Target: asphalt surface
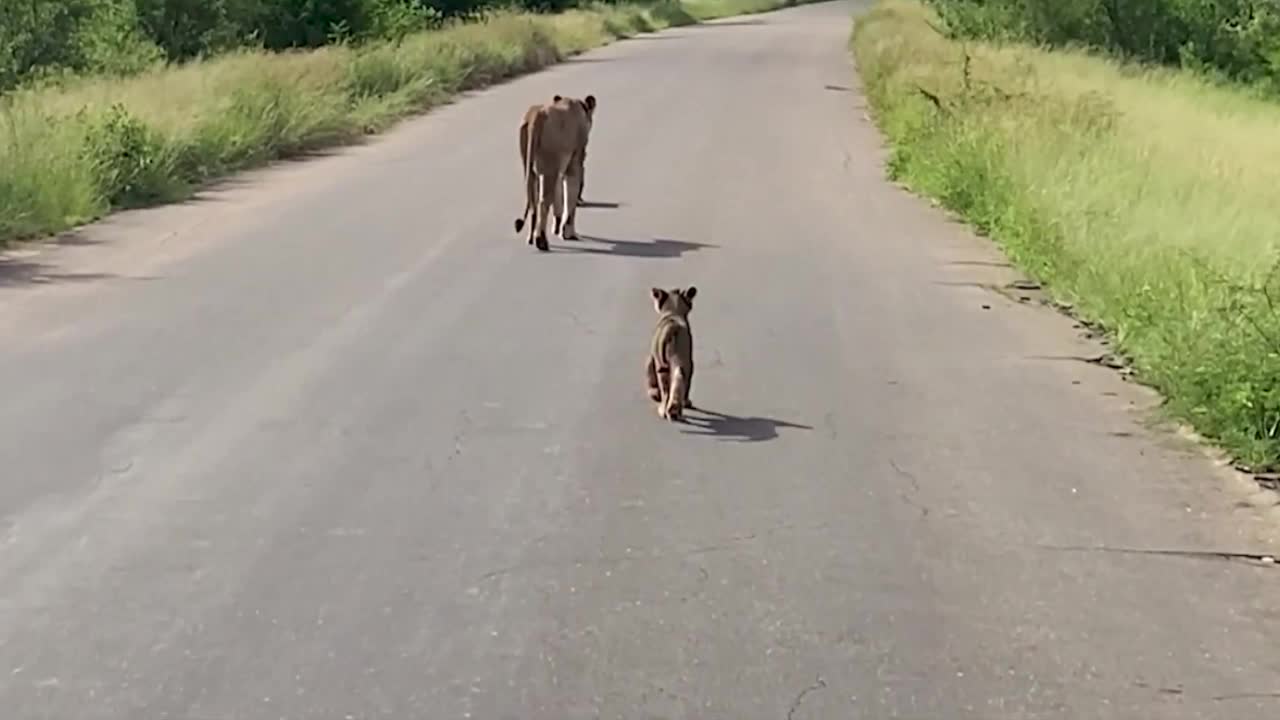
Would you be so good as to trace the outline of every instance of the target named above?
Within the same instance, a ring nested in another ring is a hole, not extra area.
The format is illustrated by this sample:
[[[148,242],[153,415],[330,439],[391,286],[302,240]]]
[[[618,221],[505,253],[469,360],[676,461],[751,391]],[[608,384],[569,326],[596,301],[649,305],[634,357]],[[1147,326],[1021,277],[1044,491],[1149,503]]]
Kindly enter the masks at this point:
[[[882,179],[880,141],[866,113],[846,46],[855,5],[839,1],[637,38],[460,100],[365,146],[244,176],[190,204],[122,214],[31,255],[10,258],[0,280],[0,715],[6,720],[537,718],[1253,719],[1280,714],[1276,571],[1223,559],[1064,549],[1072,546],[1256,551],[1267,526],[1206,458],[1142,423],[1144,395],[1107,369],[1060,358],[1092,351],[1065,318],[978,286],[1006,274],[991,246]],[[538,254],[510,229],[522,205],[516,132],[523,109],[553,93],[599,97],[579,231],[590,238]],[[643,360],[654,318],[648,288],[691,284],[699,289],[692,316],[698,364],[689,426],[661,422],[644,394]]]

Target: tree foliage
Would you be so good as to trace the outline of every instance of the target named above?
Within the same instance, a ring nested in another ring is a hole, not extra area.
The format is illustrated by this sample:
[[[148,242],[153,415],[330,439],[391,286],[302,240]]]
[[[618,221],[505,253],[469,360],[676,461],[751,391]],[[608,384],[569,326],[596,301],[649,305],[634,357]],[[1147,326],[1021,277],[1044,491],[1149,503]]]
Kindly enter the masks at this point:
[[[1236,81],[1261,85],[1280,93],[1280,0],[929,0],[952,30],[965,37],[1027,40],[1053,46],[1083,45],[1110,51],[1125,58],[1193,68]]]
[[[298,47],[314,47],[334,42],[397,38],[411,32],[436,26],[446,19],[470,17],[500,6],[552,11],[576,6],[581,0],[0,0],[0,93],[35,77],[62,71],[124,73],[138,70],[160,60],[179,62],[241,46],[258,46],[274,50]]]

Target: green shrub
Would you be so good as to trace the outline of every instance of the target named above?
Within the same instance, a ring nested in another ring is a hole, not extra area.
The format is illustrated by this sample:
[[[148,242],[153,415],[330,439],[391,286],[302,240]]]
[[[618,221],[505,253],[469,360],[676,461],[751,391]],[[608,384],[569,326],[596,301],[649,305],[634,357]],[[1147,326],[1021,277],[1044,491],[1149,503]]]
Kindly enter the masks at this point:
[[[917,191],[935,197],[996,240],[1008,255],[1083,319],[1107,332],[1140,378],[1165,394],[1169,414],[1186,421],[1257,468],[1280,463],[1280,220],[1275,200],[1280,181],[1280,106],[1184,72],[1129,66],[1082,52],[1044,51],[1021,45],[955,42],[938,33],[939,19],[911,0],[888,0],[855,25],[853,45],[877,119],[892,143],[890,171]]]
[[[107,208],[98,188],[99,177],[93,163],[86,162],[84,130],[82,123],[64,121],[36,108],[0,110],[0,239],[22,239],[73,226],[94,217]]]
[[[0,94],[25,82],[60,76],[64,71],[77,72],[90,71],[112,73],[138,72],[159,60],[162,54],[155,44],[138,32],[133,0],[67,0],[31,2],[27,0],[0,0],[0,84]]]
[[[404,34],[417,21],[437,23],[437,15],[417,9],[387,20],[392,38],[290,52],[239,49],[177,65],[153,68],[136,76],[50,73],[58,81],[24,87],[0,98],[0,243],[58,231],[98,217],[112,209],[179,199],[204,182],[236,170],[379,130],[401,116],[443,100],[458,90],[479,87],[516,74],[532,71],[615,38],[691,20],[675,0],[663,0],[658,4],[602,3],[553,15],[493,10],[474,22],[445,21],[438,29]],[[220,20],[265,0],[217,0],[206,7],[210,14],[172,37],[201,36],[201,46],[218,43]],[[702,0],[702,12],[738,12],[743,0]],[[171,43],[167,51],[186,53],[197,46],[179,48]],[[150,0],[139,0],[139,7],[155,9]],[[385,0],[385,7],[409,0]],[[350,7],[323,3],[313,7]],[[169,9],[184,7],[175,0]]]
[[[87,159],[93,170],[103,206],[128,207],[171,199],[180,195],[182,190],[181,180],[175,176],[175,153],[164,137],[128,112],[123,106],[116,104],[99,116],[90,118],[83,112],[78,119],[85,124],[84,147]]]
[[[948,29],[960,37],[983,39],[1022,39],[1057,47],[1080,45],[1111,51],[1122,57],[1195,69],[1206,73],[1280,92],[1280,3],[1275,0],[1149,0],[1123,2],[1116,0],[928,0]]]

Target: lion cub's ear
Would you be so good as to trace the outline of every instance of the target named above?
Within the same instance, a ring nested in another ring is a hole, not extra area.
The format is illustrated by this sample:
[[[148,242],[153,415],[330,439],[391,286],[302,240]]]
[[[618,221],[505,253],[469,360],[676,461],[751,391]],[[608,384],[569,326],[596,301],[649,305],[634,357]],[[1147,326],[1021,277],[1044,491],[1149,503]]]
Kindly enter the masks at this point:
[[[668,292],[660,288],[654,287],[651,290],[651,295],[654,302],[655,311],[661,312],[668,298]]]
[[[584,98],[584,102],[588,110],[592,112],[596,109],[597,101],[594,95],[589,94]]]
[[[691,306],[693,300],[697,293],[697,288],[691,285],[681,293],[688,304]]]
[[[557,94],[553,96],[553,100],[552,103],[559,103],[563,98],[561,95]]]

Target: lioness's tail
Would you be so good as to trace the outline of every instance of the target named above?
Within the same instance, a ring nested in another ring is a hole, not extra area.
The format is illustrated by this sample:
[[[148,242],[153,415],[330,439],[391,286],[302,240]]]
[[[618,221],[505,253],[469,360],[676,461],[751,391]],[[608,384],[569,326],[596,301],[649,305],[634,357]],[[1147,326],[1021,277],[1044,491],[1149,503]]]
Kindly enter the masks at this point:
[[[534,165],[534,154],[535,148],[539,147],[545,117],[543,113],[537,112],[530,121],[527,134],[527,144],[523,179],[525,187],[525,206],[521,217],[515,220],[514,226],[517,233],[521,232],[531,212],[536,212],[534,207],[537,200],[535,191],[536,187],[533,183]]]

